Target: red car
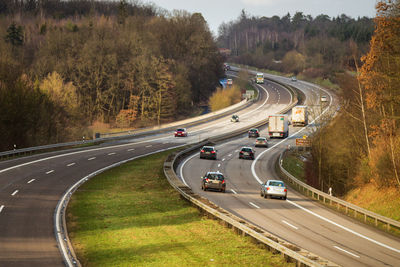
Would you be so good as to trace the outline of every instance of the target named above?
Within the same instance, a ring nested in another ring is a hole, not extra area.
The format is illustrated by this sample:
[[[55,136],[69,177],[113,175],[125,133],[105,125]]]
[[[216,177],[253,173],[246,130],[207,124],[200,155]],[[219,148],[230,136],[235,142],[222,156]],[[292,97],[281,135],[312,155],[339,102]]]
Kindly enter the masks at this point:
[[[180,128],[176,130],[175,133],[175,137],[187,137],[187,132],[185,128]]]

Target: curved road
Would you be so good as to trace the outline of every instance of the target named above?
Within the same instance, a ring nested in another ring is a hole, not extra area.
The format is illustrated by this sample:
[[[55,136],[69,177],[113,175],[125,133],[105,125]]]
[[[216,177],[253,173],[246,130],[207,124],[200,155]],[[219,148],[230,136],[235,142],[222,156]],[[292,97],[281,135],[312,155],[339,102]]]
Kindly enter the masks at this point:
[[[114,142],[84,149],[78,149],[44,154],[0,162],[0,266],[63,266],[64,264],[55,239],[53,220],[53,216],[56,205],[63,194],[69,187],[82,178],[97,170],[121,161],[145,154],[197,142],[202,139],[226,132],[230,132],[238,126],[242,127],[250,124],[280,110],[291,102],[291,95],[287,90],[272,82],[267,82],[260,90],[260,98],[255,104],[237,113],[240,117],[240,123],[231,123],[227,117],[211,121],[203,124],[188,128],[189,136],[185,138],[172,138],[173,133],[153,135],[146,137]]]
[[[271,139],[269,148],[256,148],[256,161],[238,159],[238,152],[242,146],[253,146],[254,140],[245,135],[217,146],[218,152],[218,157],[217,161],[199,159],[198,154],[194,154],[181,164],[178,173],[194,192],[205,197],[225,209],[257,225],[266,231],[342,266],[400,266],[400,239],[352,220],[347,217],[325,208],[320,204],[309,199],[289,188],[287,200],[273,199],[265,199],[260,196],[260,183],[268,179],[280,179],[275,172],[274,165],[281,151],[289,145],[294,145],[294,139],[302,137],[306,129],[290,127],[290,137],[284,140]],[[214,171],[218,170],[228,176],[226,194],[201,190],[200,177],[210,170]],[[327,106],[320,106],[318,102],[321,93],[319,89],[307,83],[296,82],[297,86],[303,90],[307,97],[307,104],[316,112],[310,112],[316,116]],[[268,132],[266,128],[261,128],[261,136],[266,136]]]

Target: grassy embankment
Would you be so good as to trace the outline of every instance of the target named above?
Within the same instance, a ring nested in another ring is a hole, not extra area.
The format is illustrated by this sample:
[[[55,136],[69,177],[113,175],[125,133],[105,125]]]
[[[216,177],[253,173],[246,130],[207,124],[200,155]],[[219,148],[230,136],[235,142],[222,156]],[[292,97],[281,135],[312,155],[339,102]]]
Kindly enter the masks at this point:
[[[400,192],[395,188],[379,188],[372,183],[355,188],[348,193],[342,198],[346,201],[368,210],[392,219],[400,221]],[[302,159],[301,153],[290,153],[283,161],[283,167],[290,173],[304,182],[304,163]],[[397,231],[393,233],[399,234]],[[370,223],[373,224],[372,220]]]
[[[181,199],[179,194],[169,184],[165,178],[162,169],[163,162],[170,152],[165,152],[143,158],[113,169],[101,174],[84,184],[73,196],[67,211],[67,220],[69,233],[79,259],[84,266],[203,266],[207,265],[230,266],[292,266],[279,255],[275,255],[253,243],[249,238],[236,235],[232,230],[223,227],[217,221],[205,218],[195,207]]]

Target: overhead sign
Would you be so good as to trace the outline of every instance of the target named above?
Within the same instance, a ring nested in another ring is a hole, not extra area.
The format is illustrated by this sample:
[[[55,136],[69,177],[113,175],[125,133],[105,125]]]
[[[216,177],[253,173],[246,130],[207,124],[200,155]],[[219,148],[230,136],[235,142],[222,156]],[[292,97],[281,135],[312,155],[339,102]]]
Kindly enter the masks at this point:
[[[309,139],[296,138],[296,146],[309,147],[311,146],[311,140]]]

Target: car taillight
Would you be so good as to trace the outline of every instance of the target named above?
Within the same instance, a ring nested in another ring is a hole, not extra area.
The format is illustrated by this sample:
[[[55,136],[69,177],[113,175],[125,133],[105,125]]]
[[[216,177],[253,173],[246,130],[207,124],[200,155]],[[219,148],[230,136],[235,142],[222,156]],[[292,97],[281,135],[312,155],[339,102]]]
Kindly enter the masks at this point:
[[[200,151],[203,153],[206,151],[202,150]]]
[[[207,177],[206,182],[209,182],[209,179]]]
[[[216,151],[211,151],[212,154],[216,153],[214,152]]]
[[[240,154],[243,154],[243,151],[240,151]]]
[[[272,133],[269,133],[269,135],[272,135]]]
[[[271,189],[269,188],[268,186],[266,189],[267,191]]]
[[[283,133],[280,133],[280,136],[283,136]]]
[[[284,192],[287,192],[287,189],[284,189]]]
[[[224,182],[226,181],[222,180],[222,184],[226,183]]]

